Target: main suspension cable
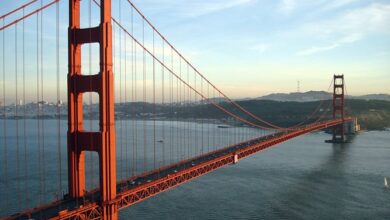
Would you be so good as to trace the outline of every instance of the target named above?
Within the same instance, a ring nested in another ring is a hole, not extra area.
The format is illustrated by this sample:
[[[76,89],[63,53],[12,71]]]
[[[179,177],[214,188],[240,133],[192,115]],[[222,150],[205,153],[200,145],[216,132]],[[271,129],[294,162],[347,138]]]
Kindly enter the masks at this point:
[[[24,12],[25,7],[26,7],[38,1],[39,0],[33,0],[29,2],[25,4],[24,4],[21,6],[5,14],[0,16],[0,19],[2,19],[20,10],[23,10],[23,14]],[[23,15],[24,17],[24,14]]]
[[[25,19],[35,14],[36,14],[49,7],[62,0],[55,0],[45,5],[42,5],[41,3],[41,7],[35,10],[34,11],[27,14],[13,21],[6,24],[5,25],[4,22],[2,27],[0,27],[0,31],[1,31],[11,26],[16,24]]]

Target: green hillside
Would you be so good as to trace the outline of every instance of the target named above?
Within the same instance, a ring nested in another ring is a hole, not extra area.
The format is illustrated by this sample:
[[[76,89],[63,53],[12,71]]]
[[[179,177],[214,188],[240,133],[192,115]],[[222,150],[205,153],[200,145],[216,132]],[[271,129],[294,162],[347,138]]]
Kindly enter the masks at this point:
[[[307,102],[283,102],[264,100],[248,100],[237,102],[242,106],[249,111],[263,119],[283,127],[291,126],[299,123],[305,120],[309,122],[315,121],[319,115],[324,115],[324,118],[331,118],[331,100]],[[156,111],[155,117],[162,119],[195,119],[205,119],[209,120],[216,119],[220,121],[229,121],[229,116],[210,104],[155,105],[155,107],[149,103],[128,103],[116,106],[116,111],[121,113],[117,117],[128,118],[152,118]],[[362,129],[375,130],[381,130],[390,127],[390,102],[386,101],[372,100],[347,100],[346,105],[347,115],[357,117]],[[245,114],[232,104],[222,102],[220,105],[232,112],[250,121],[256,121]],[[321,103],[320,111],[310,119],[307,118],[317,107]]]

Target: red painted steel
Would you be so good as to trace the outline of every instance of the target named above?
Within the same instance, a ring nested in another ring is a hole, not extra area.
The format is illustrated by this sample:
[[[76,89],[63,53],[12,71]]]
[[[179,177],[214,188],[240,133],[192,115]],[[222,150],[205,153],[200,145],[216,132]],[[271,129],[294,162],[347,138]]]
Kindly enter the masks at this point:
[[[100,200],[98,205],[102,209],[93,209],[95,214],[88,213],[93,217],[97,213],[104,219],[118,219],[118,213],[117,203],[113,202],[116,197],[116,164],[115,141],[114,112],[114,94],[113,85],[114,83],[112,67],[112,37],[111,14],[111,0],[101,0],[101,18],[99,27],[80,28],[80,0],[69,0],[69,7],[69,60],[68,89],[68,164],[69,197],[73,198],[80,198],[84,196],[85,188],[85,151],[96,151],[99,155],[99,166]],[[83,124],[83,94],[86,92],[96,92],[99,96],[99,132],[91,132],[85,131]],[[89,76],[85,75],[81,72],[81,44],[98,42],[100,49],[100,72],[96,75]]]
[[[344,119],[344,108],[345,110],[344,101],[344,75],[334,75],[334,79],[333,81],[334,85],[333,92],[333,119]],[[345,140],[344,127],[344,123],[333,127],[332,142],[344,142]]]

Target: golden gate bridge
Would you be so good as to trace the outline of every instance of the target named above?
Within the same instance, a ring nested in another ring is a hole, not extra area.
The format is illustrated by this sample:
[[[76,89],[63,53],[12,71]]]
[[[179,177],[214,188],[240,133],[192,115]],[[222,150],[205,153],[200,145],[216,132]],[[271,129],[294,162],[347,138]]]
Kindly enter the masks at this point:
[[[49,1],[33,0],[2,15],[0,31],[2,36],[2,73],[1,192],[1,214],[3,219],[118,219],[118,211],[229,164],[233,164],[255,153],[308,133],[328,128],[332,128],[332,142],[341,143],[345,141],[345,124],[353,119],[345,114],[345,88],[344,75],[334,75],[329,88],[333,85],[333,99],[321,101],[315,109],[299,123],[286,127],[276,125],[249,111],[238,102],[230,98],[211,82],[161,34],[138,8],[129,0],[115,1],[115,11],[110,0],[90,1],[69,0],[69,18],[67,34],[68,46],[66,104],[61,100],[61,86],[65,84],[61,79],[61,47],[60,0]],[[67,132],[61,130],[63,119],[67,119]],[[206,109],[212,116],[205,114],[194,114],[192,109],[204,113]],[[55,96],[50,104],[44,100]],[[54,113],[51,117],[48,111],[49,107]],[[333,109],[329,115],[328,108]],[[66,138],[66,149],[63,143]]]

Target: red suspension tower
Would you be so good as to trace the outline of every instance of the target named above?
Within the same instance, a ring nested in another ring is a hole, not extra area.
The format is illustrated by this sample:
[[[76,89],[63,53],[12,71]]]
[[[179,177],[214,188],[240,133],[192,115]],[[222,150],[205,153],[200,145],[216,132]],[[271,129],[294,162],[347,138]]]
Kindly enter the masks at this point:
[[[333,100],[333,119],[340,119],[344,120],[344,75],[334,75],[334,79]],[[344,127],[344,123],[341,124],[333,127],[333,133],[332,142],[337,143],[341,143],[345,141]]]
[[[111,13],[111,0],[101,0],[100,8],[100,22],[99,26],[80,29],[80,0],[69,0],[69,8],[68,53],[69,70],[68,77],[68,174],[69,196],[73,198],[79,198],[84,196],[85,190],[85,151],[93,151],[98,153],[99,157],[99,164],[100,204],[103,215],[103,219],[118,219],[118,210],[117,206],[113,201],[116,196],[116,162],[115,139],[114,114],[114,99],[112,61],[112,36]],[[99,132],[85,131],[83,123],[83,94],[87,92],[96,92],[99,96]],[[81,71],[81,44],[99,43],[100,67],[100,71],[95,75],[84,75]]]

